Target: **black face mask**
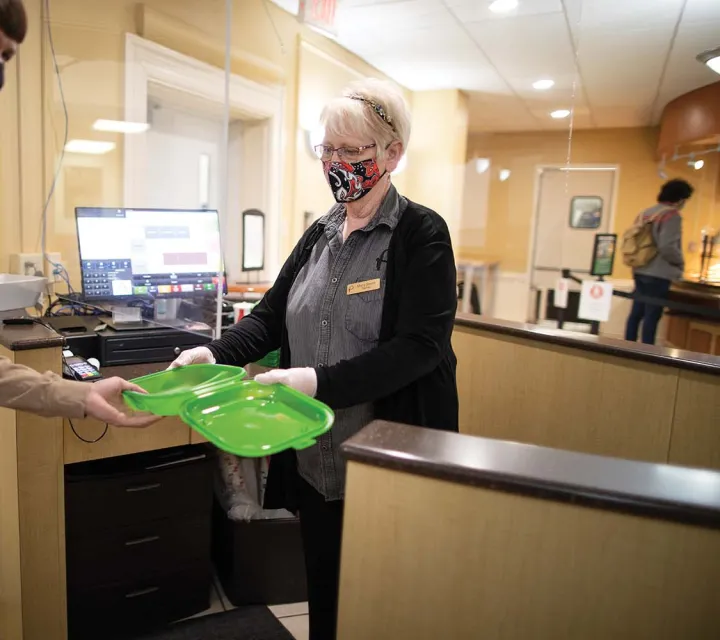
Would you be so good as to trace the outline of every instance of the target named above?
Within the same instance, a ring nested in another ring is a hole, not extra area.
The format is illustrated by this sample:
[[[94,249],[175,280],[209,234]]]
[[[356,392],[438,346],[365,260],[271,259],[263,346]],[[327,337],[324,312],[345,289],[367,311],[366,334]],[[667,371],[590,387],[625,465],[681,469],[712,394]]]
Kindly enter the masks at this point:
[[[0,89],[1,91],[4,84],[4,63],[0,63]]]

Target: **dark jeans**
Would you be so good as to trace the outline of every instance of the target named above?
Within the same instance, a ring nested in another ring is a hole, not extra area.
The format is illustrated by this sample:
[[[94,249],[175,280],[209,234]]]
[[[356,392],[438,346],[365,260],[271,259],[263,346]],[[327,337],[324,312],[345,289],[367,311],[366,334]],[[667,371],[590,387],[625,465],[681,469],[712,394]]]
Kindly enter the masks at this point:
[[[310,640],[334,640],[336,636],[342,527],[344,501],[328,501],[303,479],[299,478],[298,496],[300,521],[306,567],[308,593]]]
[[[641,322],[642,324],[642,342],[646,344],[655,344],[657,328],[663,314],[664,306],[645,303],[634,299],[631,312],[628,318],[626,328],[626,341],[637,341]],[[640,275],[635,275],[635,296],[667,299],[670,289],[671,281],[650,276]]]

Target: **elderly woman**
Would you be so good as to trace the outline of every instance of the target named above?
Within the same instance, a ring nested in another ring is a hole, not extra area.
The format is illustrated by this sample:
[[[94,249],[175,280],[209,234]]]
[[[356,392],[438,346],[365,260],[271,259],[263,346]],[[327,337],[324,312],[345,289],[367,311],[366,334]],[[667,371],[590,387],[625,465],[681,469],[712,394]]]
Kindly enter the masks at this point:
[[[320,640],[335,638],[345,471],[340,445],[375,418],[456,432],[458,425],[458,399],[451,336],[457,301],[455,264],[448,227],[438,214],[398,194],[390,179],[407,148],[411,119],[402,95],[391,85],[370,79],[351,86],[343,96],[327,105],[322,116],[326,138],[315,150],[337,204],[306,232],[284,265],[274,285],[254,311],[210,345],[182,353],[175,364],[214,362],[243,366],[281,347],[281,369],[256,377],[262,383],[284,383],[331,406],[336,412],[335,427],[308,450],[279,454],[271,460],[266,507],[285,507],[299,514],[307,569],[311,639]]]

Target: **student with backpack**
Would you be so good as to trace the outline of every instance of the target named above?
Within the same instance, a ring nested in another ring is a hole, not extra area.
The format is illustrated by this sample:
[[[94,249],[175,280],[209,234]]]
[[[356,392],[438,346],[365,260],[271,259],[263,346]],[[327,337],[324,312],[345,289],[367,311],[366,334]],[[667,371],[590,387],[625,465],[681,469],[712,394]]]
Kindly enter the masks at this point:
[[[658,203],[640,214],[632,227],[624,234],[622,249],[624,263],[632,268],[635,282],[635,299],[626,324],[626,341],[637,341],[642,323],[642,343],[654,345],[658,326],[663,313],[664,305],[642,302],[643,297],[664,299],[668,297],[671,284],[682,277],[685,265],[682,249],[682,221],[680,212],[695,189],[683,179],[675,179],[664,183],[658,196]]]

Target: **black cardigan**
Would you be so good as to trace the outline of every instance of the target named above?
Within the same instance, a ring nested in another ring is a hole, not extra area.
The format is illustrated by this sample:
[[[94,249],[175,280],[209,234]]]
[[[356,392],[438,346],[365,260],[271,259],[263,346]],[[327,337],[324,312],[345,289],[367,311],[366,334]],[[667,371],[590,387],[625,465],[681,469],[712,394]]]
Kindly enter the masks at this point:
[[[385,292],[378,346],[360,356],[316,370],[318,381],[317,399],[336,410],[370,402],[374,402],[375,418],[448,431],[458,431],[458,397],[456,381],[456,357],[450,344],[457,304],[456,269],[449,231],[445,222],[436,212],[409,201],[393,234],[388,249]],[[285,319],[288,295],[294,281],[324,230],[316,221],[306,232],[284,265],[274,285],[250,314],[208,346],[218,362],[242,366],[258,360],[279,347],[281,351],[280,368],[289,368],[291,361]],[[277,486],[278,474],[272,471],[284,466],[285,485],[293,480],[295,455],[293,451],[273,457],[266,495],[266,506],[271,509],[280,506],[293,507],[294,500],[288,497],[288,487]],[[284,492],[284,498],[274,492],[273,488]]]

